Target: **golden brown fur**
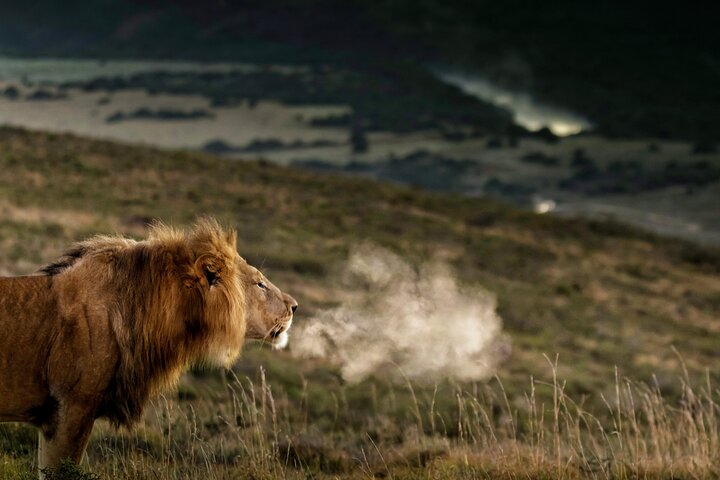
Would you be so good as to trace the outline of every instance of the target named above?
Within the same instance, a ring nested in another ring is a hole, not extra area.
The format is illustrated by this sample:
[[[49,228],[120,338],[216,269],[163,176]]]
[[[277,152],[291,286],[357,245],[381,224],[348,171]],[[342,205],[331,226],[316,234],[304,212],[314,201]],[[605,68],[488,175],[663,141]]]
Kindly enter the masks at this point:
[[[270,340],[274,344],[289,328],[297,303],[270,283],[235,252],[236,233],[222,229],[214,220],[204,219],[187,232],[157,225],[146,240],[136,241],[119,237],[98,236],[72,246],[60,259],[42,269],[43,275],[0,279],[0,421],[27,421],[40,428],[39,467],[55,465],[65,458],[80,461],[95,418],[106,418],[118,425],[129,426],[138,419],[148,398],[175,382],[185,368],[193,363],[229,366],[236,358],[246,337]]]

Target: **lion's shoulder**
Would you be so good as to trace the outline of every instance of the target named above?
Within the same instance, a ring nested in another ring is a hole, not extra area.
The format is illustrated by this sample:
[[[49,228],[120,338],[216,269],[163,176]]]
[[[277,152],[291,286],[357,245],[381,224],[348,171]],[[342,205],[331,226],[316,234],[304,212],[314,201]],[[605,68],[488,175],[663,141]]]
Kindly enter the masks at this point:
[[[121,236],[98,235],[76,243],[65,250],[59,258],[39,269],[39,273],[50,276],[54,276],[60,274],[74,265],[81,259],[89,256],[126,249],[138,243],[138,242],[132,239]]]

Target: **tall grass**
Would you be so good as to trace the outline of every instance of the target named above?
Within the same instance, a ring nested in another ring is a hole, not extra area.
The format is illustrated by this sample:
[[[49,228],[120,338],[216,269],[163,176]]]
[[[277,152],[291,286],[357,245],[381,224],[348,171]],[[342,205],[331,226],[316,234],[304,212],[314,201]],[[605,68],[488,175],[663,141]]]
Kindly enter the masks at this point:
[[[686,370],[679,379],[683,393],[677,401],[666,400],[657,382],[646,384],[617,376],[613,391],[593,393],[601,397],[604,409],[585,408],[587,397],[572,398],[565,393],[565,384],[557,375],[557,360],[548,360],[553,376],[545,381],[531,378],[524,396],[509,397],[499,377],[486,384],[452,384],[454,402],[445,405],[438,396],[438,389],[414,385],[394,386],[385,399],[375,399],[359,423],[347,400],[329,393],[336,400],[336,418],[327,429],[316,426],[308,409],[306,391],[299,404],[282,391],[273,391],[262,368],[254,381],[229,373],[222,389],[199,394],[194,401],[181,401],[165,396],[152,403],[141,425],[130,433],[99,422],[92,439],[84,468],[103,478],[135,479],[334,478],[584,478],[615,479],[646,478],[717,478],[720,474],[718,451],[720,440],[718,389],[712,385],[708,376],[701,385],[692,385]],[[24,458],[5,449],[0,465],[4,478],[28,478]],[[16,428],[3,431],[7,438],[25,435]],[[65,473],[57,478],[85,478]],[[397,398],[410,399],[399,406]],[[403,398],[402,390],[413,393]]]
[[[708,375],[704,385],[692,387],[687,370],[678,381],[682,383],[682,396],[676,404],[666,401],[657,383],[647,384],[616,376],[615,389],[609,397],[599,392],[606,409],[594,413],[584,408],[582,399],[574,399],[565,394],[565,384],[557,378],[557,360],[551,363],[553,375],[550,382],[532,380],[522,405],[512,407],[502,387],[498,390],[487,389],[480,395],[459,389],[457,395],[460,438],[455,444],[460,450],[474,456],[477,464],[509,477],[544,474],[557,478],[593,477],[598,478],[714,478],[718,476],[718,442],[720,438],[718,427],[718,390],[712,387]],[[552,394],[552,405],[538,403],[536,393],[538,389],[550,389]],[[500,408],[500,416],[492,411]]]

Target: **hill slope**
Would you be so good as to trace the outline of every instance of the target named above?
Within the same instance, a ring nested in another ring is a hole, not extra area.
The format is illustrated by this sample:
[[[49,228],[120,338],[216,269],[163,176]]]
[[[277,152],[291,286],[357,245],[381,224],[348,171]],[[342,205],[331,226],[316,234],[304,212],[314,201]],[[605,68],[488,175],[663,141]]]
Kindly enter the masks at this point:
[[[550,379],[553,371],[543,355],[560,358],[557,374],[566,381],[563,392],[602,412],[616,388],[616,375],[654,383],[669,401],[687,394],[676,378],[683,370],[673,347],[680,353],[693,379],[710,367],[709,380],[717,381],[715,336],[720,328],[720,254],[679,241],[663,239],[615,224],[537,216],[484,200],[435,194],[358,179],[310,173],[257,162],[231,162],[207,155],[159,150],[0,127],[0,266],[6,274],[30,273],[59,254],[68,243],[92,233],[117,231],[141,237],[150,218],[181,224],[207,212],[239,228],[239,252],[266,271],[271,279],[299,300],[298,325],[323,307],[335,305],[345,292],[330,278],[353,246],[368,241],[394,251],[413,262],[435,257],[453,266],[463,283],[481,285],[495,294],[513,351],[498,372],[513,411],[520,410],[531,378]],[[457,392],[477,392],[483,386],[442,383],[432,388],[418,386],[416,392],[392,385],[382,373],[356,386],[345,386],[334,367],[319,361],[299,361],[286,353],[250,347],[235,372],[242,379],[246,375],[270,386],[287,417],[273,418],[266,442],[246,448],[280,448],[284,444],[301,470],[274,470],[257,459],[227,461],[266,475],[299,475],[302,471],[363,473],[351,458],[372,447],[367,438],[380,443],[379,455],[390,463],[431,455],[411,468],[425,468],[436,451],[451,458],[459,451],[447,448],[464,434],[457,430]],[[91,445],[91,461],[110,452],[126,459],[120,468],[131,477],[132,451],[123,450],[119,438],[146,452],[144,475],[195,464],[186,454],[187,443],[169,445],[157,436],[168,413],[150,412],[140,438],[105,430]],[[192,406],[200,417],[209,419],[187,438],[213,438],[219,409],[227,409],[226,386],[214,375],[187,380],[182,386],[179,405]],[[24,466],[33,443],[25,430],[2,427],[0,441],[5,457]],[[428,418],[446,422],[444,434],[421,441],[425,454],[406,452],[407,424],[431,428],[418,404],[432,409]],[[553,405],[553,390],[538,385],[537,402]],[[169,451],[176,453],[179,467],[163,463]],[[383,464],[377,457],[367,461],[370,469]],[[194,471],[180,478],[203,478],[200,470]],[[257,377],[258,364],[266,368],[262,377]],[[502,401],[496,413],[502,425]],[[282,441],[300,442],[291,449]]]

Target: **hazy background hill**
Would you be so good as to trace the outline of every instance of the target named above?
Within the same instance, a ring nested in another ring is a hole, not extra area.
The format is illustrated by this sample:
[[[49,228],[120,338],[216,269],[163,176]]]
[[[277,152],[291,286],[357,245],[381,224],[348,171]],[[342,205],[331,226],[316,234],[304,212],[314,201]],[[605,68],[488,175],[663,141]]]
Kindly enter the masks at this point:
[[[549,2],[495,1],[458,2],[389,0],[377,2],[296,0],[263,2],[185,1],[128,2],[117,0],[63,2],[46,0],[26,3],[4,2],[0,6],[0,50],[13,54],[109,57],[199,59],[206,60],[227,59],[266,63],[340,63],[370,68],[380,62],[400,59],[454,65],[479,70],[501,83],[522,89],[587,115],[603,133],[616,136],[654,136],[716,141],[720,130],[716,114],[720,99],[716,86],[720,78],[720,35],[716,26],[717,6],[692,2],[683,7],[645,2],[604,2],[600,4],[566,1]]]
[[[0,80],[0,123],[157,146],[210,151],[236,160],[262,158],[281,164],[374,178],[473,196],[490,196],[541,212],[617,219],[652,231],[720,245],[720,150],[720,95],[720,35],[714,25],[715,9],[688,4],[685,8],[635,3],[522,2],[286,1],[256,2],[107,2],[1,2],[0,12]]]

